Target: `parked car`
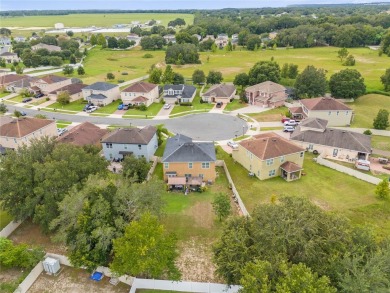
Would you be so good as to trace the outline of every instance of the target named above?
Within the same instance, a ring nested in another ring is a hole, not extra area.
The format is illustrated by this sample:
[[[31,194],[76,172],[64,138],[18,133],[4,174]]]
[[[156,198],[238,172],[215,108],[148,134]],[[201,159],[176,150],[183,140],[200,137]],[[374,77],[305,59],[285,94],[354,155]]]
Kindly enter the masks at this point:
[[[22,111],[20,112],[21,116],[26,116],[27,115],[26,112]]]
[[[286,132],[292,132],[296,129],[294,128],[296,127],[287,125],[285,126],[284,127],[283,131]]]
[[[130,107],[130,105],[123,105],[123,110],[128,110]]]
[[[282,124],[283,123],[290,121],[290,118],[286,117],[283,117],[281,120]]]
[[[67,130],[67,128],[57,128],[57,134],[60,136],[64,134]]]
[[[89,109],[85,112],[90,113],[91,113],[97,110],[99,108],[96,106],[93,106],[89,107]]]
[[[24,103],[26,103],[32,101],[32,98],[28,97],[29,98],[25,98],[21,101]]]
[[[221,108],[223,104],[223,102],[217,102],[216,107],[217,108]]]
[[[166,109],[170,109],[171,105],[169,104],[165,104],[163,108]]]
[[[39,98],[44,96],[44,94],[42,93],[36,93],[38,94],[34,95],[35,98]]]
[[[289,119],[291,120],[284,122],[284,125],[287,126],[294,126],[298,125],[298,122],[294,120]]]
[[[232,141],[228,141],[227,144],[229,146],[233,149],[237,149],[238,148],[238,144],[236,142]]]
[[[92,108],[93,104],[87,104],[83,109],[83,111],[86,111],[90,109],[91,106]]]
[[[124,105],[122,104],[118,105],[118,109],[117,107],[118,110],[123,110]]]

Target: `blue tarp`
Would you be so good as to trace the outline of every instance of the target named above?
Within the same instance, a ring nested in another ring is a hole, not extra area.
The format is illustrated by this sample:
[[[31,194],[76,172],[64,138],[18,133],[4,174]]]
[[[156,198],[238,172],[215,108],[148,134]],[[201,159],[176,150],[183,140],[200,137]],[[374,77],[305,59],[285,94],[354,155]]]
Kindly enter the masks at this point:
[[[99,272],[95,272],[91,275],[90,279],[91,279],[95,281],[100,281],[103,277],[103,273]]]

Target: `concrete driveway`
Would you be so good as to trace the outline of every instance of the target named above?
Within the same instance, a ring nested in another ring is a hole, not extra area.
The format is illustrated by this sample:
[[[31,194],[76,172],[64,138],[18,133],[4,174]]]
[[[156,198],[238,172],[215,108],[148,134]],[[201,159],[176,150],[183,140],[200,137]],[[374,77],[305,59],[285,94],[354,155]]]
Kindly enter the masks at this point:
[[[172,106],[168,109],[164,109],[164,107],[162,107],[160,111],[157,114],[154,119],[168,119],[170,114],[173,109],[175,105],[173,104],[169,104]]]

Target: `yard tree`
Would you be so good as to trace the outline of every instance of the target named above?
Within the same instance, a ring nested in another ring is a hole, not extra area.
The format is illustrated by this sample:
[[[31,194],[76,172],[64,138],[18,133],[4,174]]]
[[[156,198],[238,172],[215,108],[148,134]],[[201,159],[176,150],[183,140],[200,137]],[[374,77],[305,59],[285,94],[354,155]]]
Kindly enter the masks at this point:
[[[229,39],[227,46],[226,44],[225,50],[228,52],[233,51],[233,46],[230,40]]]
[[[104,49],[107,45],[107,42],[105,38],[102,34],[98,34],[97,37],[97,45],[99,45],[103,47]]]
[[[390,197],[390,193],[389,180],[386,178],[385,178],[378,184],[375,190],[375,193],[378,198],[383,199],[387,199]]]
[[[197,47],[193,44],[184,43],[182,44],[172,44],[174,45],[168,47],[166,51],[165,58],[165,62],[168,64],[196,64],[201,63],[199,59],[199,55]]]
[[[281,69],[281,77],[284,78],[288,78],[288,71],[289,65],[290,64],[287,63],[283,64],[283,65]]]
[[[172,67],[169,65],[167,65],[161,78],[161,82],[165,84],[171,84],[173,83],[174,73]]]
[[[112,73],[107,73],[106,77],[108,80],[112,80],[115,79],[115,75]]]
[[[90,38],[90,42],[92,46],[97,45],[97,38],[95,34],[92,34]]]
[[[192,80],[193,84],[201,84],[205,82],[206,78],[204,71],[199,69],[197,69],[193,72],[192,76]]]
[[[118,40],[114,37],[109,37],[107,40],[107,47],[110,48],[117,48],[118,46]]]
[[[185,82],[184,76],[182,74],[178,73],[175,72],[174,75],[173,80],[173,84],[184,84]]]
[[[390,126],[389,121],[389,114],[388,110],[384,109],[380,109],[375,119],[374,120],[373,125],[374,129],[384,130],[388,127]]]
[[[390,55],[390,32],[389,32],[382,37],[381,48],[382,52],[388,55],[389,57]]]
[[[5,104],[4,103],[0,103],[0,113],[4,114],[4,112],[5,114],[8,110]]]
[[[132,155],[130,156],[126,156],[122,164],[123,170],[122,168],[122,173],[124,177],[128,178],[132,178],[137,182],[142,182],[146,180],[147,178],[148,173],[150,169],[150,163],[146,161],[145,157],[141,157],[139,158]]]
[[[162,70],[158,68],[153,68],[149,75],[149,77],[148,81],[155,84],[159,84],[161,80],[162,72]]]
[[[75,33],[71,30],[67,31],[66,30],[66,34],[70,37],[72,37],[74,34]]]
[[[69,75],[73,74],[74,69],[73,68],[72,66],[68,65],[66,65],[65,67],[64,65],[63,72],[65,75]]]
[[[177,26],[182,26],[186,25],[186,23],[184,19],[182,18],[176,18],[175,20],[169,21],[168,26],[174,27]]]
[[[343,63],[344,66],[355,66],[356,62],[356,61],[353,55],[348,55],[344,62]]]
[[[280,69],[279,64],[273,61],[260,61],[255,64],[249,71],[249,84],[252,85],[260,83],[267,81],[271,81],[277,83],[280,81]]]
[[[62,58],[57,56],[51,56],[50,58],[49,56],[49,61],[51,66],[61,66],[63,62]]]
[[[299,71],[298,73],[298,65],[294,64],[289,64],[288,67],[287,78],[292,79],[296,79],[298,75]]]
[[[124,38],[120,38],[117,42],[118,42],[118,47],[121,49],[125,49],[135,44],[135,42],[134,41],[130,41]]]
[[[15,73],[18,74],[23,74],[24,69],[25,68],[20,65],[17,65],[15,68]]]
[[[251,51],[257,51],[254,49],[256,49],[260,48],[261,44],[261,40],[259,36],[257,35],[250,35],[247,40],[246,45],[247,49]]]
[[[5,59],[1,58],[0,59],[0,67],[6,68],[4,67],[6,67],[6,63]]]
[[[223,81],[223,77],[221,72],[212,70],[208,73],[206,80],[207,84],[218,84],[222,82]]]
[[[386,91],[390,91],[390,68],[389,68],[385,71],[384,75],[382,75],[380,79],[381,79],[381,83],[383,84],[385,92]]]
[[[167,233],[166,229],[159,223],[158,218],[146,213],[137,221],[132,221],[126,228],[123,236],[113,240],[113,260],[110,266],[111,270],[119,275],[127,274],[133,276],[151,278],[160,278],[165,275],[168,279],[176,280],[180,280],[180,273],[174,262],[178,255],[176,248],[177,242],[176,237],[172,234]]]
[[[349,55],[348,49],[347,51],[347,48],[344,47],[344,48],[339,49],[338,52],[338,57],[343,64],[343,60]]]
[[[243,90],[243,88],[249,84],[249,78],[248,74],[244,73],[240,73],[235,76],[233,83],[236,86],[241,86],[241,90]]]
[[[364,83],[364,79],[358,71],[353,69],[346,69],[338,72],[334,74],[330,77],[329,84],[330,91],[333,97],[337,98],[348,99],[355,99],[364,94],[366,90],[366,87]]]
[[[60,92],[57,96],[57,102],[62,105],[65,105],[70,103],[70,96],[68,91],[64,91]]]
[[[246,46],[248,38],[250,33],[249,30],[245,29],[241,31],[240,31],[238,35],[238,45],[245,46]]]
[[[84,67],[80,65],[77,70],[78,75],[84,75],[85,73]]]
[[[231,214],[231,209],[230,200],[227,196],[227,195],[221,193],[216,196],[212,204],[213,208],[215,213],[219,219],[219,221],[227,217]]]
[[[75,55],[72,54],[69,59],[69,63],[72,64],[76,64],[77,60],[76,62],[76,58]]]
[[[318,69],[311,65],[309,65],[298,75],[295,83],[296,93],[298,97],[305,98],[311,98],[321,96],[325,94],[327,86],[325,71],[322,69]]]
[[[146,36],[141,39],[140,44],[143,50],[151,50],[162,49],[165,44],[166,46],[166,42],[164,38],[160,36]]]

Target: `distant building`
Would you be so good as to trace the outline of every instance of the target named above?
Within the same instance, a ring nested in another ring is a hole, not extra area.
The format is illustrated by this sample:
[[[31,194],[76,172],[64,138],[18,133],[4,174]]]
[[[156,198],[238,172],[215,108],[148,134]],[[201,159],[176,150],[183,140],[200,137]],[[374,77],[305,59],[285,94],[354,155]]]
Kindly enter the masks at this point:
[[[70,99],[71,102],[77,100],[81,98],[83,98],[82,89],[88,86],[88,85],[80,83],[71,83],[73,84],[66,85],[60,88],[54,90],[49,93],[48,96],[50,99],[55,101],[60,93],[64,92],[68,92]]]
[[[0,79],[0,87],[7,87],[8,85],[23,79],[27,77],[26,75],[8,74],[1,74]]]
[[[5,60],[6,62],[6,63],[10,64],[14,62],[14,61],[19,62],[20,60],[20,59],[16,53],[9,52],[5,52],[1,54],[0,53],[0,58]]]
[[[283,106],[287,98],[286,88],[279,84],[269,81],[264,82],[245,88],[245,94],[250,104],[255,105],[261,106],[265,108],[270,107],[274,108],[275,107]]]
[[[62,23],[55,23],[54,26],[55,29],[64,29],[64,24]]]
[[[11,39],[7,37],[3,36],[1,37],[0,38],[0,45],[11,45]]]
[[[31,47],[32,50],[35,51],[39,49],[46,49],[50,52],[55,51],[61,51],[61,47],[52,45],[48,45],[43,43],[40,43],[36,45]]]
[[[233,99],[236,92],[236,89],[234,85],[222,84],[217,84],[212,86],[211,86],[209,90],[205,93],[203,94],[202,99],[203,101],[208,102],[222,102],[226,104],[229,103],[231,99]]]
[[[49,93],[60,88],[71,84],[71,79],[69,78],[64,77],[55,75],[49,75],[44,77],[43,77],[36,80],[32,82],[31,83],[32,90],[36,91],[38,90],[42,93],[47,95]]]
[[[172,43],[172,44],[176,43],[176,40],[175,35],[169,34],[162,37],[166,40],[167,43]]]
[[[14,38],[14,41],[17,42],[25,42],[26,40],[26,38],[22,36],[18,36]]]

